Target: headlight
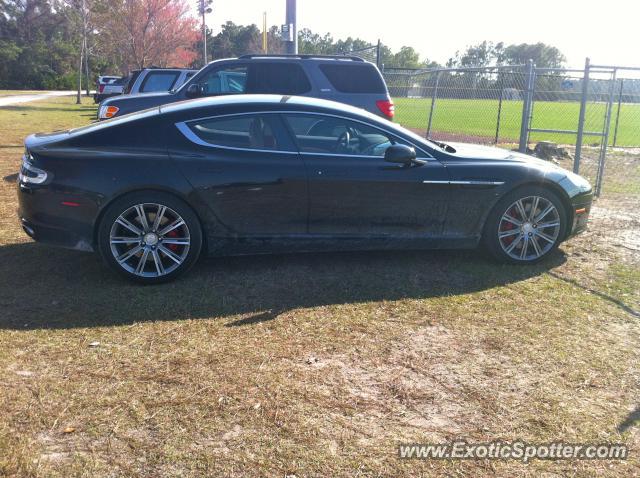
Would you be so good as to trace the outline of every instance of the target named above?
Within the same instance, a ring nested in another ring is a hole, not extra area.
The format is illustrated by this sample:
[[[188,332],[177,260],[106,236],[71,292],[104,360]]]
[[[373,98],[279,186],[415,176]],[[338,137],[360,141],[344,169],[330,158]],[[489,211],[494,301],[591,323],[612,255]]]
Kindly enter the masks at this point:
[[[119,109],[119,108],[115,106],[105,105],[100,107],[99,112],[98,118],[101,119],[108,119],[112,118],[118,113]]]
[[[18,177],[19,182],[29,184],[42,184],[47,180],[48,176],[47,172],[32,165],[29,161],[31,157],[27,152],[23,157],[22,165]]]

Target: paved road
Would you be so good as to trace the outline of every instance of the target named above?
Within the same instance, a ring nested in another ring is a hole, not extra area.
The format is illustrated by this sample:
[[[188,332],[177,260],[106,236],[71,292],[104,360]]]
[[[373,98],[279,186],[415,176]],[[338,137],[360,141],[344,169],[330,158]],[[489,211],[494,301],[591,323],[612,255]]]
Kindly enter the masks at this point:
[[[39,100],[45,99],[49,97],[66,96],[71,96],[77,93],[74,91],[43,91],[42,93],[34,94],[15,95],[13,96],[0,97],[0,107]]]

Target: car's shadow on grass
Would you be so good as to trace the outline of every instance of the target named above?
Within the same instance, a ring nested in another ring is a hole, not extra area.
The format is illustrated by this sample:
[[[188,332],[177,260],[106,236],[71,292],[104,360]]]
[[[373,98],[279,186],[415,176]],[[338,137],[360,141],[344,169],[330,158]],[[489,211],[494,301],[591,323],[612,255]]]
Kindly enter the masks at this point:
[[[153,286],[142,286],[130,283],[110,271],[95,255],[53,248],[29,242],[0,247],[0,328],[13,329],[64,328],[115,325],[146,321],[234,317],[228,326],[242,326],[277,318],[280,313],[293,309],[317,306],[410,298],[415,299],[465,294],[519,281],[541,274],[565,261],[564,253],[558,251],[544,263],[526,267],[495,264],[477,251],[406,251],[306,254],[222,258],[202,260],[186,275],[175,282]]]

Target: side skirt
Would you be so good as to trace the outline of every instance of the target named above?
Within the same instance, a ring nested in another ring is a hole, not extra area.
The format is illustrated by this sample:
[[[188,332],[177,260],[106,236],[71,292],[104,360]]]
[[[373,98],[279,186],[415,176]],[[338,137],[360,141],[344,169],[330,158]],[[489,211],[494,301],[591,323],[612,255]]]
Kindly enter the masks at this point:
[[[252,236],[231,238],[209,237],[207,241],[208,245],[208,255],[213,256],[244,255],[276,253],[289,253],[312,252],[380,250],[404,250],[453,249],[472,249],[478,246],[480,237],[449,237],[445,236],[436,238],[383,236],[367,237],[358,236],[296,235],[287,235],[285,236]]]

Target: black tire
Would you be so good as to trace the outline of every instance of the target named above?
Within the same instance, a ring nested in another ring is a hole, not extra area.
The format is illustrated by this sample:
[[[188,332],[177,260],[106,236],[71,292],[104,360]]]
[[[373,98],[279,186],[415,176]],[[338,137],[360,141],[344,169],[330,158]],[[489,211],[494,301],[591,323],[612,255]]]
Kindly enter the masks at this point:
[[[107,208],[98,226],[97,239],[99,251],[103,259],[113,270],[132,281],[144,284],[154,284],[167,282],[173,280],[190,269],[199,258],[203,241],[200,221],[192,209],[182,200],[170,194],[154,191],[141,191],[128,194],[116,200]],[[142,220],[135,210],[141,205],[148,228],[143,231]],[[136,229],[144,232],[139,234],[126,227],[120,222],[123,218]],[[141,250],[124,261],[117,261],[116,254],[121,258],[127,256],[137,248]],[[160,234],[175,224],[180,224],[180,219],[185,223],[164,234]],[[124,244],[112,243],[112,232],[115,243],[119,236],[123,236]],[[155,224],[157,216],[161,216],[156,228]],[[161,205],[165,208],[161,214]],[[141,238],[137,243],[136,237]]]
[[[499,200],[490,213],[485,224],[482,241],[488,252],[500,262],[516,264],[532,264],[543,260],[555,251],[566,235],[567,225],[567,211],[562,201],[554,191],[542,186],[524,186],[509,193]],[[518,201],[524,206],[526,220],[521,222],[522,216],[519,212]],[[555,211],[551,210],[544,216],[540,218],[550,205],[554,207]],[[508,218],[512,218],[522,223],[519,227]],[[531,210],[535,203],[537,209],[532,218]],[[558,226],[546,226],[557,222]],[[535,197],[540,198],[535,202]]]

